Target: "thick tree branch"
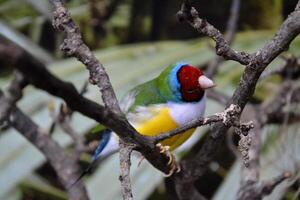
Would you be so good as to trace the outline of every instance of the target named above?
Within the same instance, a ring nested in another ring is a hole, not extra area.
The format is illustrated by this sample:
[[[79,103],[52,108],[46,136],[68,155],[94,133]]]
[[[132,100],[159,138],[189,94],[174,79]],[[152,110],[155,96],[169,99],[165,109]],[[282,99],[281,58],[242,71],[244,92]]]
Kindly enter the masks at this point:
[[[61,48],[64,53],[69,56],[74,56],[86,66],[90,73],[90,82],[93,84],[98,86],[102,94],[102,98],[105,105],[114,113],[118,115],[123,116],[113,89],[108,76],[105,71],[103,66],[97,59],[87,46],[84,43],[79,29],[75,23],[72,19],[68,11],[64,6],[61,0],[50,0],[54,8],[54,14],[53,25],[56,29],[65,33],[65,38]]]
[[[106,119],[101,120],[104,125],[106,125],[118,134],[124,142],[135,144],[136,146],[151,163],[159,169],[166,173],[168,172],[168,168],[166,165],[167,158],[158,152],[155,148],[154,144],[150,139],[138,134],[134,128],[130,125],[121,110],[108,76],[103,66],[96,58],[87,46],[83,42],[79,29],[72,19],[68,11],[64,6],[61,0],[49,0],[54,8],[54,17],[53,24],[56,29],[65,32],[66,38],[61,48],[64,53],[69,56],[74,56],[86,66],[90,73],[90,82],[98,86],[102,94],[102,98],[105,105],[104,112],[109,113],[110,117],[106,117]],[[108,122],[110,123],[103,123],[103,121]]]
[[[216,46],[217,54],[222,56],[226,59],[234,60],[247,66],[242,76],[239,84],[228,104],[229,105],[233,104],[240,106],[242,111],[252,95],[255,89],[256,84],[261,74],[271,61],[281,53],[287,49],[290,43],[300,32],[300,13],[299,6],[289,16],[283,23],[272,40],[266,43],[264,47],[252,55],[243,53],[238,53],[231,49],[219,31],[204,20],[200,19],[196,10],[186,1],[185,1],[179,14],[180,19],[185,20],[193,26],[197,31],[210,37],[216,42]],[[193,158],[182,161],[182,173],[176,175],[175,181],[179,184],[188,184],[198,179],[206,170],[209,163],[213,158],[216,152],[216,148],[221,144],[229,127],[222,123],[218,123],[213,126],[211,133],[198,153]]]
[[[144,137],[140,134],[132,135],[132,132],[135,131],[127,122],[104,107],[82,96],[71,83],[63,81],[56,77],[47,70],[43,63],[40,62],[25,52],[14,45],[10,44],[11,45],[6,45],[6,49],[9,49],[10,51],[5,51],[5,48],[0,45],[0,54],[5,56],[9,59],[17,61],[16,68],[25,76],[27,81],[34,86],[62,99],[66,102],[69,108],[74,111],[77,111],[90,118],[110,128],[116,133],[120,133],[122,138],[129,143],[136,145],[136,150],[140,151],[150,163],[163,172],[167,174],[169,173],[169,168],[167,164],[168,159],[156,149],[154,143],[150,137]],[[19,52],[16,54],[11,54],[11,50]]]

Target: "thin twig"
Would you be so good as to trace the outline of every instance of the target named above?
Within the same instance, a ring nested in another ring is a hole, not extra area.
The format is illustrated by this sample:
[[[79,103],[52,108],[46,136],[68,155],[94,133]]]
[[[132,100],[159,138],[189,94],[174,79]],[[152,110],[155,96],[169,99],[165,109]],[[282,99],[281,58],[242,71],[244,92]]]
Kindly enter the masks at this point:
[[[0,125],[5,121],[8,119],[11,109],[13,108],[15,104],[22,96],[22,90],[27,84],[27,83],[22,74],[16,70],[15,70],[13,74],[13,79],[7,90],[7,92],[5,92],[5,96],[3,93],[1,96],[1,98],[5,98],[0,105]]]
[[[195,119],[180,127],[172,131],[160,134],[160,135],[153,137],[154,138],[154,142],[157,143],[161,141],[172,137],[176,135],[181,134],[185,131],[189,129],[194,128],[200,126],[209,125],[213,123],[220,122],[221,122],[227,125],[232,125],[236,122],[236,118],[234,117],[239,114],[240,110],[238,106],[232,105],[230,107],[223,112],[214,114],[214,115],[206,117],[201,117],[197,119]]]
[[[230,16],[227,25],[226,30],[225,39],[228,43],[228,45],[231,45],[234,39],[235,33],[236,33],[239,16],[240,6],[240,0],[232,0],[230,12]],[[216,74],[221,63],[224,62],[224,58],[220,56],[218,56],[210,62],[207,69],[206,74],[208,77],[212,77]]]
[[[284,172],[284,173],[275,178],[274,179],[267,182],[261,183],[259,183],[255,181],[248,181],[239,191],[237,197],[238,200],[259,200],[268,195],[272,193],[272,192],[275,188],[278,185],[291,176],[292,175],[288,172]]]
[[[133,146],[127,144],[122,141],[120,141],[120,148],[119,152],[120,160],[120,174],[119,179],[121,183],[121,188],[123,199],[124,200],[132,200],[133,198],[131,186],[130,175],[130,171],[131,161],[130,159],[133,148]]]
[[[183,2],[181,10],[177,13],[177,14],[179,21],[186,21],[195,29],[200,33],[213,39],[216,43],[216,54],[223,57],[224,59],[228,59],[236,61],[244,65],[248,65],[250,63],[251,59],[252,56],[250,54],[243,52],[238,52],[231,49],[229,44],[218,29],[217,29],[212,25],[205,20],[199,18],[197,10],[193,7],[191,5],[188,0]]]

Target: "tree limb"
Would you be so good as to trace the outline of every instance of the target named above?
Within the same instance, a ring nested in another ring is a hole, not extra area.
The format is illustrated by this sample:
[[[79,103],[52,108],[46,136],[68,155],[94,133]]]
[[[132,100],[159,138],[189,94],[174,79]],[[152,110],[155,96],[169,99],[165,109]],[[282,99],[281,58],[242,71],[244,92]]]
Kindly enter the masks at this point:
[[[287,49],[290,43],[300,32],[300,11],[298,5],[296,8],[283,23],[272,40],[266,43],[263,48],[262,48],[252,55],[245,53],[238,53],[231,49],[220,32],[204,20],[199,18],[196,10],[186,1],[182,5],[182,10],[178,13],[180,20],[185,20],[199,32],[212,38],[216,43],[216,48],[217,54],[222,56],[226,59],[234,60],[242,64],[247,65],[238,86],[230,100],[228,105],[234,104],[240,106],[242,111],[252,95],[255,89],[256,84],[261,74],[271,61],[282,52]],[[192,159],[183,160],[181,165],[183,170],[180,174],[176,174],[177,178],[175,180],[179,184],[185,180],[185,182],[192,182],[198,179],[206,170],[209,163],[213,158],[216,152],[216,148],[221,144],[229,127],[222,123],[216,123],[213,127],[211,132],[201,149]]]
[[[248,65],[250,63],[252,55],[249,54],[244,52],[238,52],[230,48],[230,46],[219,30],[205,20],[199,18],[197,10],[193,7],[191,5],[189,1],[188,0],[184,0],[184,2],[182,5],[181,9],[177,14],[179,21],[185,21],[187,22],[195,29],[200,33],[213,39],[216,43],[216,54],[223,57],[226,59],[234,60],[244,65]]]
[[[10,125],[14,128],[20,133],[28,140],[37,148],[42,152],[48,161],[55,171],[60,181],[65,189],[67,190],[69,198],[73,200],[89,200],[87,193],[83,184],[79,182],[79,183],[70,188],[69,187],[77,178],[79,175],[79,168],[78,164],[75,159],[69,156],[64,153],[64,149],[59,146],[55,141],[50,138],[48,134],[44,133],[30,118],[23,113],[17,108],[14,108],[11,114],[10,119]]]
[[[120,174],[119,179],[121,183],[121,188],[123,199],[124,200],[132,200],[133,198],[131,186],[130,175],[130,171],[131,161],[130,159],[133,148],[134,147],[130,145],[125,143],[122,141],[120,141],[120,148],[119,152],[120,160]]]
[[[240,0],[232,0],[230,11],[230,16],[227,25],[226,30],[225,39],[228,43],[228,45],[231,45],[234,39],[235,33],[236,33],[239,16],[240,6]],[[209,77],[213,77],[217,72],[218,68],[221,63],[225,61],[223,57],[219,56],[215,56],[217,57],[210,62],[206,71],[206,75]]]

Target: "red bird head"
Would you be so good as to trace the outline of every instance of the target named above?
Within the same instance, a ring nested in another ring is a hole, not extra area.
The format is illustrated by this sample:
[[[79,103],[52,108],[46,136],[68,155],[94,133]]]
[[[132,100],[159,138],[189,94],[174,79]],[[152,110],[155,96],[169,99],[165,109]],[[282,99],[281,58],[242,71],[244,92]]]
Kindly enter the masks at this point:
[[[182,97],[183,101],[193,102],[194,101],[198,101],[202,98],[204,94],[204,90],[210,88],[214,87],[215,85],[212,80],[206,77],[201,70],[197,68],[190,65],[184,65],[178,70],[177,75],[177,77],[180,84],[180,90]]]

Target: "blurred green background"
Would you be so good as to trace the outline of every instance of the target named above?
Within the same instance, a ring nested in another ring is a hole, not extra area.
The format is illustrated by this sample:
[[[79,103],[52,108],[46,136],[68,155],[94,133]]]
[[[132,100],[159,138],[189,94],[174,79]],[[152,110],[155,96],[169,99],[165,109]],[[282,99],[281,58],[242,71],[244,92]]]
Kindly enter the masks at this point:
[[[180,24],[175,16],[180,7],[181,0],[67,0],[66,4],[76,22],[80,27],[84,40],[107,70],[119,98],[124,95],[130,88],[155,76],[166,66],[177,61],[183,60],[200,67],[205,67],[215,56],[211,41],[201,36],[187,24]],[[64,36],[53,30],[51,22],[51,7],[47,0],[0,0],[0,42],[7,41],[15,43],[46,64],[49,70],[61,78],[72,82],[79,90],[88,78],[88,74],[83,65],[74,59],[64,57],[59,48]],[[62,200],[67,198],[52,169],[45,161],[44,156],[14,130],[3,127],[0,133],[0,200]],[[237,35],[233,45],[235,49],[248,52],[254,52],[273,36],[276,30],[296,5],[297,0],[242,0]],[[295,124],[285,127],[285,136],[280,135],[282,126],[269,126],[265,128],[266,139],[264,149],[261,165],[262,179],[268,179],[285,170],[295,170],[300,165],[299,150],[294,148],[299,147],[299,125]],[[225,141],[220,152],[206,173],[196,184],[200,192],[210,199],[234,199],[239,185],[239,165],[241,164]],[[133,191],[135,199],[174,199],[174,189],[169,179],[165,179],[161,173],[145,162],[137,168],[138,159],[134,158],[132,168]],[[84,179],[91,199],[121,199],[118,177],[118,156],[112,156],[106,160],[90,175]],[[24,95],[18,106],[43,128],[47,129],[52,124],[47,106],[50,101],[59,106],[60,100],[32,87],[26,87]],[[200,0],[194,2],[199,14],[222,31],[225,31],[232,0]],[[215,78],[219,91],[231,95],[240,77],[243,67],[233,62],[224,62]],[[256,101],[262,101],[268,99],[274,94],[280,83],[279,77],[271,77],[260,83],[255,94]],[[292,182],[278,187],[268,199],[292,199],[296,193],[300,183]],[[91,129],[97,124],[93,121],[76,113],[71,122],[76,131],[83,135],[89,135]],[[179,152],[178,156],[191,156],[200,147],[208,128],[202,128],[197,131],[196,136],[185,149]],[[5,88],[9,83],[13,67],[4,57],[0,57],[0,88]],[[68,150],[71,150],[71,139],[57,127],[52,137]],[[97,88],[89,86],[86,96],[100,103],[100,95]],[[300,48],[299,36],[292,44],[287,54],[299,56]],[[206,115],[222,110],[223,106],[209,100]],[[287,165],[283,155],[282,160],[276,156],[283,152],[293,156],[292,163]],[[80,158],[83,167],[90,163],[90,154],[85,154]],[[269,70],[280,66],[283,62],[279,57],[271,65]],[[281,152],[277,152],[279,147],[286,147]],[[273,165],[275,159],[277,164]]]

